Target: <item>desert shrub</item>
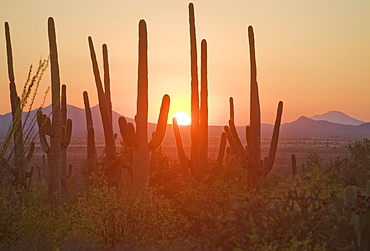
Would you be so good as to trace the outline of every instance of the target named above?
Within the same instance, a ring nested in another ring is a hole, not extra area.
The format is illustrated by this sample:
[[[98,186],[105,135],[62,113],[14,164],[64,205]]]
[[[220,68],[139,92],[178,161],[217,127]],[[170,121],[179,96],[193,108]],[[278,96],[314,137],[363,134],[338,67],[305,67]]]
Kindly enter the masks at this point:
[[[228,214],[239,197],[248,192],[248,187],[246,182],[242,182],[245,178],[242,170],[233,170],[235,171],[234,175],[227,171],[225,175],[215,170],[214,174],[209,172],[207,176],[200,180],[191,180],[187,182],[185,186],[181,191],[174,199],[175,203],[180,207],[181,212],[188,220],[190,225],[189,230],[189,234],[192,236],[191,241],[191,248],[202,248],[204,238],[207,238],[209,229],[217,228],[219,224],[219,219]]]
[[[356,141],[348,145],[349,157],[338,157],[333,160],[329,160],[328,164],[322,164],[320,159],[317,154],[312,154],[308,155],[308,167],[307,172],[311,174],[316,181],[316,182],[321,184],[323,188],[325,188],[327,193],[331,190],[340,190],[347,186],[354,185],[364,187],[370,176],[370,140],[366,139],[360,141]]]
[[[365,190],[355,186],[347,186],[342,194],[337,194],[333,191],[328,199],[336,216],[337,226],[334,230],[336,234],[332,240],[332,245],[336,248],[345,248],[348,250],[369,250],[370,246],[370,179]]]
[[[181,216],[175,206],[168,200],[162,197],[156,196],[150,191],[138,191],[127,185],[120,187],[112,187],[105,184],[98,187],[92,186],[85,195],[80,197],[79,201],[74,205],[72,217],[73,223],[73,234],[80,244],[85,243],[88,247],[136,249],[144,248],[149,246],[153,248],[173,245],[185,229],[186,230],[187,224],[186,220]]]
[[[58,246],[68,238],[68,233],[70,225],[67,217],[62,207],[57,208],[49,204],[44,196],[45,192],[39,187],[33,187],[30,191],[26,191],[23,187],[17,186],[2,186],[0,190],[0,207],[1,211],[0,218],[0,250],[49,250]]]
[[[184,187],[186,182],[182,177],[178,159],[172,159],[159,148],[153,153],[152,151],[151,157],[150,176],[149,183],[150,187],[154,188],[155,192],[160,195],[166,197],[164,198],[172,199],[177,196]]]
[[[370,139],[364,139],[361,141],[356,141],[349,144],[348,149],[350,154],[349,158],[350,166],[345,171],[342,175],[348,177],[348,181],[346,185],[355,185],[363,187],[365,186],[370,177]]]
[[[294,250],[321,250],[325,248],[335,225],[335,217],[327,202],[327,199],[320,196],[320,189],[310,181],[301,181],[282,185],[274,191],[263,191],[246,193],[240,197],[233,197],[230,210],[219,213],[213,220],[212,224],[207,224],[202,233],[202,240],[200,244],[201,249],[222,250]]]

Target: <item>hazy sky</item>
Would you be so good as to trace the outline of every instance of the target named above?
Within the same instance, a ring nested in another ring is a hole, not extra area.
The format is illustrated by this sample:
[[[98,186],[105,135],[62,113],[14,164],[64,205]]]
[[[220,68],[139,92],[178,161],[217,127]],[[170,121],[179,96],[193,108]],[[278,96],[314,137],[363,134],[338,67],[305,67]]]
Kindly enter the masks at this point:
[[[228,97],[234,97],[237,125],[249,123],[249,63],[247,25],[253,25],[255,33],[262,121],[273,124],[278,101],[284,101],[283,122],[290,122],[302,115],[310,116],[333,110],[340,110],[361,120],[370,121],[370,0],[327,0],[321,1],[295,0],[269,1],[233,0],[227,1],[203,0],[195,2],[198,48],[203,37],[208,40],[209,82],[209,119],[211,124],[226,124],[229,117]],[[17,86],[20,91],[25,81],[30,63],[36,65],[41,56],[48,57],[47,30],[47,17],[54,17],[56,25],[62,83],[67,84],[68,103],[83,108],[82,92],[88,90],[92,106],[98,103],[86,37],[92,36],[101,61],[101,44],[108,44],[110,60],[113,109],[123,115],[132,117],[136,114],[137,61],[137,27],[140,19],[145,19],[148,27],[149,43],[149,118],[153,123],[157,120],[162,96],[167,92],[171,97],[171,114],[177,111],[190,112],[190,67],[188,17],[188,1],[180,0],[136,1],[110,0],[47,0],[0,1],[0,16],[4,33],[4,22],[9,21],[11,30]],[[0,114],[8,113],[10,109],[4,35],[0,41]],[[49,72],[43,79],[35,108],[42,102],[43,94],[50,82]]]

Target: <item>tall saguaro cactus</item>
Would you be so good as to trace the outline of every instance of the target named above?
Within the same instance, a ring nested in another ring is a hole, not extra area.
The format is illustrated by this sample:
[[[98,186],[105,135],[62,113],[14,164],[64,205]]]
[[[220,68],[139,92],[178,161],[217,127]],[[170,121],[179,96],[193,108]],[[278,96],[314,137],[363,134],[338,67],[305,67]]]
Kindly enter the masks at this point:
[[[104,83],[104,90],[100,75],[99,68],[96,57],[96,55],[92,39],[91,37],[88,37],[88,40],[93,70],[96,85],[98,96],[100,112],[104,131],[106,151],[106,161],[108,166],[115,160],[117,156],[115,143],[115,139],[113,131],[112,118],[112,109],[110,89],[109,65],[108,62],[108,50],[106,45],[104,44],[102,48],[103,52]]]
[[[193,171],[195,176],[199,176],[200,172],[199,153],[199,88],[198,77],[197,54],[196,32],[195,23],[195,19],[194,6],[191,2],[188,7],[189,9],[190,47],[191,73],[191,121],[192,119],[191,126],[191,158]]]
[[[135,117],[136,129],[132,123],[127,123],[124,117],[119,117],[119,123],[121,135],[128,146],[133,147],[133,162],[132,166],[133,174],[133,182],[136,187],[145,187],[148,183],[150,164],[150,150],[157,149],[162,143],[165,135],[170,103],[170,98],[167,94],[163,96],[162,103],[156,130],[153,137],[148,144],[148,61],[147,52],[148,48],[147,37],[147,27],[144,20],[140,20],[139,25],[139,49],[138,72],[137,101],[137,113]]]
[[[13,64],[13,58],[11,41],[9,24],[5,21],[5,32],[6,44],[7,56],[8,72],[9,82],[10,96],[12,115],[12,128],[11,133],[13,134],[14,144],[15,159],[16,175],[16,183],[26,186],[27,168],[28,163],[32,157],[34,149],[34,142],[31,143],[29,147],[29,151],[26,158],[25,144],[23,134],[22,114],[23,112],[20,98],[17,93],[15,82],[15,78]]]
[[[250,176],[254,178],[267,175],[272,169],[277,149],[283,107],[283,103],[281,100],[278,104],[277,114],[276,118],[271,142],[268,156],[261,160],[261,118],[257,78],[257,69],[255,55],[255,50],[254,35],[252,26],[248,26],[248,31],[250,51],[250,69],[251,73],[250,86],[250,125],[246,127],[247,150],[245,150],[237,134],[237,133],[233,117],[229,121],[229,126],[225,126],[225,130],[227,134],[227,137],[233,152],[237,154],[243,162],[244,165],[249,171]]]
[[[190,126],[191,134],[191,160],[189,163],[195,177],[201,177],[208,164],[208,91],[207,68],[207,42],[203,39],[201,43],[201,84],[200,99],[199,96],[198,67],[197,62],[197,51],[196,34],[195,21],[194,6],[191,2],[189,5],[189,19],[190,41],[191,77],[191,128]],[[179,133],[178,126],[175,120],[173,124],[174,133],[179,146],[183,143]],[[178,148],[178,152],[180,161],[186,161],[181,163],[181,167],[187,165],[186,158],[180,157],[182,150]]]
[[[61,188],[61,179],[68,176],[67,172],[62,171],[63,151],[70,144],[72,129],[72,122],[70,119],[66,120],[66,125],[63,127],[62,120],[62,112],[66,119],[66,106],[62,111],[61,98],[60,77],[59,70],[57,46],[56,39],[55,24],[53,19],[51,16],[48,20],[49,49],[50,51],[51,75],[52,105],[52,121],[39,109],[37,113],[37,119],[39,130],[40,142],[44,151],[47,153],[49,170],[49,180],[48,184],[49,188],[49,195],[56,205],[59,203]],[[50,145],[46,139],[46,135],[50,136]],[[62,96],[66,96],[65,92],[63,92]]]

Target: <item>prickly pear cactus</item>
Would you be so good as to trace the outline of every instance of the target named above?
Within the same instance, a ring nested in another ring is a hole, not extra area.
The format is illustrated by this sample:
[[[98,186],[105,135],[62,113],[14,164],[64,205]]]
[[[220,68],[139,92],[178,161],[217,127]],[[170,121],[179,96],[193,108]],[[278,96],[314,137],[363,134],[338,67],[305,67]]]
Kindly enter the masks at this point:
[[[342,227],[338,227],[343,238],[350,240],[352,239],[353,244],[356,246],[354,250],[369,250],[370,246],[370,182],[369,180],[366,191],[354,186],[350,186],[345,189],[343,197],[336,195],[334,191],[331,194],[329,200],[332,206],[332,207],[338,218],[338,224]]]

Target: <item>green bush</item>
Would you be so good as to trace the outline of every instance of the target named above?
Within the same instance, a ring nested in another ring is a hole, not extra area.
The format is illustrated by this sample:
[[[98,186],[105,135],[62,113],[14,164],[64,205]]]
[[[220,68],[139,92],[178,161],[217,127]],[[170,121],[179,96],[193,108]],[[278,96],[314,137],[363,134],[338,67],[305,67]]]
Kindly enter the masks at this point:
[[[3,186],[0,190],[0,250],[46,250],[54,248],[67,240],[70,227],[70,223],[63,207],[56,208],[48,203],[45,199],[44,192],[41,188],[34,188],[27,192],[23,187]]]

